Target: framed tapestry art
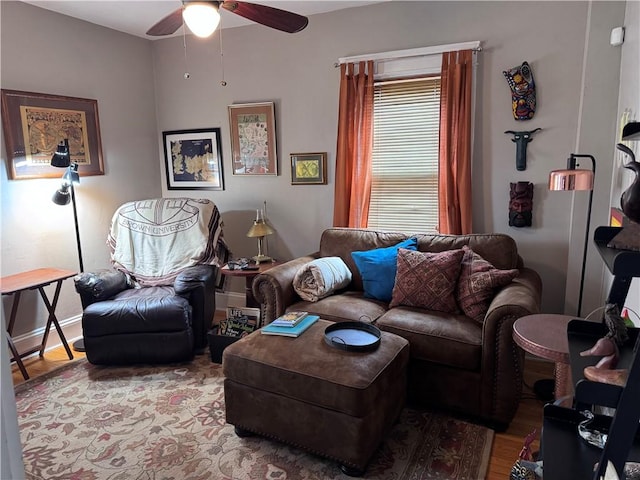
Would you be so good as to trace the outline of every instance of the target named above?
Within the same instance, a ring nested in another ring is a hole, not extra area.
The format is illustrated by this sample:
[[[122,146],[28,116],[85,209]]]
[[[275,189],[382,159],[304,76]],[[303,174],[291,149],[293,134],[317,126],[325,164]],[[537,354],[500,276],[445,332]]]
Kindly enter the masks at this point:
[[[298,153],[290,154],[291,162],[291,184],[326,184],[327,180],[326,175],[326,152],[322,153]]]
[[[78,163],[78,171],[81,176],[104,174],[103,162],[97,104],[97,100],[1,89],[2,119],[6,145],[8,178],[17,179],[61,177],[60,169],[49,164],[60,141],[68,140],[71,162]]]
[[[274,103],[270,102],[232,105],[228,106],[230,124],[233,171],[233,175],[277,175],[276,135],[275,126]]]
[[[224,190],[223,178],[222,155],[220,136],[220,127],[203,129],[171,131],[163,131],[163,137],[167,183],[168,190],[188,190],[195,189]]]

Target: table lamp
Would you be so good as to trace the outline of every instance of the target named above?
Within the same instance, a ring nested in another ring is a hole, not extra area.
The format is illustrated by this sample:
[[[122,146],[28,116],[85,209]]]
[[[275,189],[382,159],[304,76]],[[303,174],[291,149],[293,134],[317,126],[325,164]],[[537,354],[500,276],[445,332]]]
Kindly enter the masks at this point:
[[[264,262],[272,261],[271,257],[268,256],[263,253],[263,247],[264,237],[274,233],[273,229],[265,222],[263,210],[259,209],[256,212],[256,218],[253,224],[247,233],[247,237],[256,238],[258,239],[258,254],[251,258],[258,264]]]

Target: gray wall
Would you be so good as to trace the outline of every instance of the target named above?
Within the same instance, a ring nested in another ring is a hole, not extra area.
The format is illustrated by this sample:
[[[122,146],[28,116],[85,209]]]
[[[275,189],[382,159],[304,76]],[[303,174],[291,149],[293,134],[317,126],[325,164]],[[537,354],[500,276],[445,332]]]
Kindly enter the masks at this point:
[[[156,72],[158,130],[206,127],[222,127],[226,191],[206,194],[223,210],[227,236],[236,255],[251,255],[256,246],[244,237],[255,209],[268,202],[269,218],[278,233],[269,239],[271,254],[286,259],[316,250],[321,231],[331,225],[339,74],[333,66],[338,57],[475,40],[481,40],[485,50],[479,55],[477,109],[473,166],[474,231],[507,233],[514,237],[527,264],[538,270],[544,279],[543,311],[574,313],[585,229],[587,193],[576,193],[575,223],[571,229],[573,194],[547,191],[548,171],[565,167],[569,153],[590,153],[601,159],[594,199],[593,226],[608,223],[610,163],[613,155],[620,49],[609,46],[610,29],[623,23],[624,3],[595,3],[592,9],[587,2],[392,2],[312,16],[308,29],[291,36],[259,26],[223,30],[224,62],[227,87],[220,86],[219,38],[204,40],[187,38],[187,68],[192,78],[184,80],[184,54],[182,38],[162,39],[152,45]],[[235,177],[231,173],[227,104],[271,100],[276,104],[280,175],[276,177]],[[532,65],[538,92],[538,110],[531,122],[515,122],[510,110],[510,91],[501,72],[525,60]],[[290,186],[289,153],[328,151],[330,184],[323,186]],[[528,181],[535,184],[533,227],[520,229],[508,227],[509,182]],[[515,147],[504,130],[528,130],[543,127],[529,145],[527,171],[517,172],[515,168]],[[588,293],[583,310],[587,312],[599,305],[603,264],[594,252],[589,259]],[[568,301],[565,307],[567,269],[569,273]],[[566,267],[569,253],[572,258],[571,268]],[[166,195],[176,195],[175,191],[162,191]]]
[[[208,127],[221,127],[226,189],[222,192],[190,191],[185,194],[210,198],[220,207],[225,225],[225,235],[237,257],[255,254],[255,242],[245,237],[256,210],[267,200],[269,220],[277,232],[268,239],[270,254],[284,260],[316,250],[321,231],[331,225],[339,76],[333,65],[338,57],[480,39],[485,50],[479,55],[474,162],[474,229],[479,232],[505,232],[515,237],[526,263],[540,272],[544,281],[543,311],[574,313],[584,228],[587,195],[578,193],[572,222],[573,195],[546,191],[549,169],[563,168],[569,152],[593,153],[600,161],[594,201],[593,225],[607,224],[616,117],[620,49],[608,46],[610,28],[623,24],[624,2],[545,2],[392,2],[312,16],[308,29],[292,36],[257,25],[228,29],[223,32],[226,87],[222,87],[218,35],[207,41],[188,36],[186,68],[192,77],[184,81],[185,61],[181,37],[150,42],[20,3],[2,1],[1,87],[98,99],[106,176],[84,177],[77,193],[86,270],[109,267],[105,239],[112,211],[124,201],[161,195],[178,196],[186,192],[166,190],[161,131]],[[52,205],[49,198],[59,184],[56,179],[8,181],[5,168],[0,175],[2,207],[2,276],[42,266],[76,268],[71,209]],[[276,177],[232,176],[227,104],[274,100],[275,105],[280,175]],[[501,72],[525,60],[532,65],[538,92],[538,112],[528,124],[512,120],[509,89]],[[290,186],[289,153],[328,151],[329,185]],[[533,228],[509,228],[507,219],[509,182],[528,181],[535,183]],[[504,130],[526,130],[543,127],[529,145],[527,171],[516,172],[515,148]],[[589,292],[583,310],[587,312],[601,304],[602,262],[591,253],[588,280]],[[78,318],[81,308],[70,281],[64,285],[59,311],[60,319]],[[44,308],[31,295],[18,334],[45,320]],[[242,282],[232,283],[232,289],[240,294],[244,288]]]
[[[116,207],[125,201],[161,195],[161,172],[157,161],[158,153],[151,42],[22,3],[2,1],[1,6],[1,88],[97,99],[105,169],[105,176],[83,177],[77,191],[79,224],[86,270],[108,267],[108,252],[105,243],[111,217]],[[1,276],[46,266],[71,269],[78,269],[72,208],[52,204],[51,197],[60,186],[60,179],[7,180],[5,143],[3,139],[0,179],[2,210],[1,221],[2,231]],[[42,326],[46,320],[46,311],[36,291],[23,294],[19,318],[14,333],[18,335]],[[68,279],[64,284],[57,316],[62,320],[81,314],[80,301]],[[3,297],[4,313],[8,318],[10,298]]]

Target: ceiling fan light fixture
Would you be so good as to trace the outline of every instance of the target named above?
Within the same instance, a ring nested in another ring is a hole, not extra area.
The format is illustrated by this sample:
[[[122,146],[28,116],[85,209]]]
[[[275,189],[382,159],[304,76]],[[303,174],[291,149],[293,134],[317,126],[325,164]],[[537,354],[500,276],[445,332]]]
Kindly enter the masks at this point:
[[[220,16],[217,8],[211,2],[191,2],[183,9],[183,18],[186,24],[193,34],[199,37],[204,38],[209,37],[216,29],[220,20]]]

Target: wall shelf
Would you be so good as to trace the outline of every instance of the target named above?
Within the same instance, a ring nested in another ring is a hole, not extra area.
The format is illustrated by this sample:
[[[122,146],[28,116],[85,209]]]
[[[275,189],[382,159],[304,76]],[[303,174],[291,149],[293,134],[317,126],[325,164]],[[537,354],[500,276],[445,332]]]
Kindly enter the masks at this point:
[[[594,242],[600,255],[607,266],[610,272],[614,275],[614,279],[610,288],[606,303],[616,303],[622,312],[631,282],[634,277],[640,276],[640,252],[636,251],[617,249],[606,246],[622,229],[622,227],[609,227],[601,226],[596,228],[594,235]]]

